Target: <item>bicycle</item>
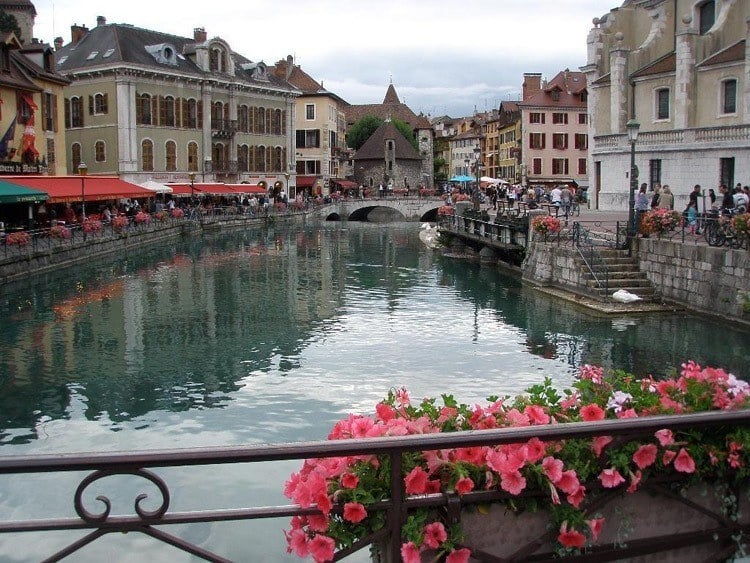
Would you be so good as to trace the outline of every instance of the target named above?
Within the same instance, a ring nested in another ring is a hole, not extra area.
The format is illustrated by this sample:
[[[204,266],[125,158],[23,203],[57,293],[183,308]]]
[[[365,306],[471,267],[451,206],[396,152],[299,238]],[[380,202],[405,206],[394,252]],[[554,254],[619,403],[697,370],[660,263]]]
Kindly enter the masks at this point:
[[[742,247],[746,237],[741,236],[741,234],[736,232],[732,226],[732,217],[735,213],[733,210],[725,211],[724,210],[721,215],[717,214],[705,218],[704,231],[704,236],[708,245],[714,247],[727,246],[734,249],[738,249]]]

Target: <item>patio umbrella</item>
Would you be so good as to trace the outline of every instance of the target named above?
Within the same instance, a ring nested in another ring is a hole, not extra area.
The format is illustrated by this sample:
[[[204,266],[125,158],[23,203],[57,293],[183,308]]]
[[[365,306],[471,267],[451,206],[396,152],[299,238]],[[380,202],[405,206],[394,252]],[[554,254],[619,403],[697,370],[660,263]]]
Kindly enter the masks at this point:
[[[468,182],[473,180],[475,179],[471,176],[465,175],[458,175],[449,179],[450,182]]]
[[[48,194],[39,190],[21,186],[0,180],[0,203],[36,203],[44,201],[48,198]]]

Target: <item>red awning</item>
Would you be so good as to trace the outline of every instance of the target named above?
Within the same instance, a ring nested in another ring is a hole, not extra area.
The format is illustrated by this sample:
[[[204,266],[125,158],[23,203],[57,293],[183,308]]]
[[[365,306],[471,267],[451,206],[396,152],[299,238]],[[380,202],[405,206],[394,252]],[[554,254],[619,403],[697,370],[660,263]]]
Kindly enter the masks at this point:
[[[154,192],[135,184],[120,179],[116,177],[94,176],[3,176],[4,180],[23,186],[42,191],[49,195],[48,203],[79,202],[85,198],[86,201],[97,201],[127,198],[147,198],[154,197]]]
[[[335,179],[331,181],[341,187],[341,188],[346,189],[351,189],[356,188],[358,187],[357,183],[352,181],[346,180],[341,180]]]
[[[266,194],[268,189],[254,184],[231,184],[229,185],[236,193],[251,194]]]
[[[191,192],[191,184],[178,184],[168,183],[164,185],[171,187],[173,196],[189,196],[192,192],[194,196],[195,195],[201,195],[202,193],[200,189],[198,189],[196,185]]]
[[[305,187],[312,187],[314,184],[317,177],[315,176],[307,176],[301,175],[296,177],[296,186],[304,188]]]

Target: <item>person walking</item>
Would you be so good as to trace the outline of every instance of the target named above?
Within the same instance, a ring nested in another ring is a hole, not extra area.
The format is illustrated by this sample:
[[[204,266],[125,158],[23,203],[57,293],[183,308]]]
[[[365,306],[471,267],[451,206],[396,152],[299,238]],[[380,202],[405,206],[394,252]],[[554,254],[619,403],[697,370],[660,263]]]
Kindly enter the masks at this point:
[[[635,233],[641,231],[640,226],[643,214],[649,211],[650,207],[651,199],[646,192],[647,186],[644,182],[636,195],[634,209],[635,207],[635,225],[634,227]]]
[[[654,186],[650,204],[650,207],[653,209],[657,208],[658,206],[661,187],[659,183],[656,183]]]
[[[661,189],[657,203],[657,207],[663,209],[674,209],[674,198],[668,185],[665,184]]]

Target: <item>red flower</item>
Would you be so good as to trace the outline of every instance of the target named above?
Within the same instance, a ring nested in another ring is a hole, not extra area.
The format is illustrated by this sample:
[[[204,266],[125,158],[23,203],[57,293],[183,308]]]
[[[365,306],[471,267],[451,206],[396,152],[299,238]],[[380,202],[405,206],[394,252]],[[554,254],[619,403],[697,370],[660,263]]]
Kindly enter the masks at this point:
[[[346,473],[342,474],[341,483],[344,488],[351,489],[355,489],[359,482],[358,476],[352,473]]]
[[[579,490],[580,482],[576,473],[575,470],[568,470],[563,472],[562,473],[560,479],[555,482],[556,487],[568,495],[575,494]]]
[[[363,520],[367,517],[367,512],[365,508],[362,504],[358,503],[345,503],[344,507],[344,511],[343,515],[345,520],[355,523],[361,522]]]
[[[446,563],[468,563],[471,552],[470,550],[466,548],[456,550],[452,551],[446,558]]]
[[[590,404],[585,406],[581,407],[580,412],[581,416],[584,421],[590,421],[603,420],[605,417],[605,411],[598,405],[594,404]]]
[[[333,559],[335,544],[334,540],[327,536],[320,534],[316,534],[308,543],[309,552],[316,562],[321,562],[330,561]]]
[[[447,533],[444,526],[441,522],[433,522],[425,526],[423,531],[424,533],[424,545],[432,549],[437,549],[441,544],[447,540]]]
[[[460,495],[465,494],[473,490],[475,485],[472,479],[463,477],[457,481],[455,485],[455,489],[456,493]]]
[[[415,467],[405,478],[406,494],[424,494],[427,483],[428,474],[420,467]]]
[[[615,467],[611,467],[611,468],[603,470],[598,477],[601,482],[603,487],[608,488],[614,488],[625,482],[625,480]]]
[[[674,461],[674,466],[677,471],[685,473],[694,473],[696,468],[694,460],[684,448],[681,448]]]
[[[593,541],[596,542],[603,526],[605,518],[599,518],[597,519],[591,519],[587,521],[592,534]]]
[[[655,463],[657,454],[657,446],[653,444],[641,445],[638,450],[634,453],[633,458],[634,463],[638,466],[639,469],[644,469]]]
[[[403,543],[400,551],[403,563],[420,563],[420,554],[419,549],[413,542]]]
[[[561,479],[562,475],[563,465],[562,461],[551,456],[549,456],[544,458],[542,462],[542,467],[545,473],[549,480],[555,483]]]
[[[596,456],[599,457],[606,446],[614,440],[611,436],[598,436],[593,439],[592,448]]]
[[[526,481],[519,471],[507,473],[501,474],[501,488],[513,495],[518,495],[526,488]]]
[[[659,441],[661,446],[664,447],[668,446],[674,443],[674,439],[672,431],[668,429],[663,429],[656,432],[655,436]]]
[[[572,548],[582,548],[585,544],[585,536],[581,533],[574,529],[567,530],[567,521],[562,524],[558,538],[558,542],[565,547]]]

